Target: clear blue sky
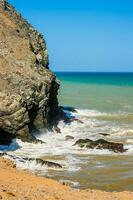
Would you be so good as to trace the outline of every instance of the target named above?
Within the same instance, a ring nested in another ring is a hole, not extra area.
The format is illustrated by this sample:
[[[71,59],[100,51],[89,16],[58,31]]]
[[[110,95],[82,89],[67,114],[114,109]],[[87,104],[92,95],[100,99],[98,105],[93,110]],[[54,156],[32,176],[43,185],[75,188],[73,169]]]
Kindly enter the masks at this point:
[[[50,64],[50,68],[55,71],[133,71],[133,0],[46,0],[9,0],[22,14],[31,24],[41,32],[42,32],[46,40],[49,53]]]

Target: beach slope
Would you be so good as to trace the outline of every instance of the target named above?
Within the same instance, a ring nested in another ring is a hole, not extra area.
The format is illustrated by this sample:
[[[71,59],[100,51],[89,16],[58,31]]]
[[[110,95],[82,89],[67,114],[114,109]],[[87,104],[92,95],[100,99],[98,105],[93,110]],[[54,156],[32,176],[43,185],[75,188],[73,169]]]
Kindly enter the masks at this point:
[[[41,177],[39,177],[35,175],[28,172],[16,169],[16,168],[12,161],[2,158],[0,158],[0,199],[4,199],[4,200],[8,199],[17,200],[60,200],[101,200],[132,200],[133,198],[133,192],[123,191],[125,192],[108,192],[93,190],[83,190],[73,189],[68,186],[64,185],[61,184],[56,181]]]

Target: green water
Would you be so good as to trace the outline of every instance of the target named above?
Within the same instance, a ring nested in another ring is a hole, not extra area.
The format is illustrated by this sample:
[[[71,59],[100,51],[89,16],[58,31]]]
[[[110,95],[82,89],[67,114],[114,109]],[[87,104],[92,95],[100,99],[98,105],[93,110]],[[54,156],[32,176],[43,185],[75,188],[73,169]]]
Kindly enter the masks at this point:
[[[61,83],[61,88],[59,94],[59,100],[61,105],[65,105],[74,106],[77,108],[84,109],[93,109],[101,111],[105,111],[109,112],[116,111],[122,111],[132,113],[133,111],[133,73],[57,73],[57,76]]]

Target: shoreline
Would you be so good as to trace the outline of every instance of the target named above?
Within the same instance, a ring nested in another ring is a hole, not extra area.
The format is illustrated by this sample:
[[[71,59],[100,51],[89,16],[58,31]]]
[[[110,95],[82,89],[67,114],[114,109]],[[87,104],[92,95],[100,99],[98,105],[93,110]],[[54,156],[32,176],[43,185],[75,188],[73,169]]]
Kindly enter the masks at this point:
[[[88,189],[86,190],[74,189],[68,186],[64,185],[63,185],[55,180],[43,177],[37,176],[36,175],[29,172],[23,170],[17,169],[12,161],[4,158],[0,158],[0,199],[9,200],[7,199],[16,200],[69,200],[115,200],[132,200],[133,198],[133,192],[128,191],[118,192],[108,192],[97,190],[92,190]]]

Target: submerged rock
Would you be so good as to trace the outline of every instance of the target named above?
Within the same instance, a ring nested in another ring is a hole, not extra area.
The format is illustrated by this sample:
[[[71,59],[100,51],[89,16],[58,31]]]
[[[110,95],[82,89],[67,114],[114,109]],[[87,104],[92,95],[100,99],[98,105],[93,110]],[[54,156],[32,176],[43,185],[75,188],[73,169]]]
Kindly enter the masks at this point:
[[[48,53],[45,42],[42,35],[37,31],[24,19],[21,16],[11,5],[4,0],[0,0],[0,134],[0,141],[5,143],[11,141],[12,138],[18,137],[25,141],[32,141],[33,137],[31,137],[30,133],[32,129],[39,130],[40,128],[47,127],[52,121],[56,115],[58,111],[58,107],[57,92],[59,87],[59,83],[54,74],[50,71],[48,66],[49,62],[48,57]],[[6,139],[8,134],[10,138]]]
[[[59,164],[54,162],[48,161],[38,158],[36,159],[35,159],[37,163],[43,165],[47,165],[49,167],[54,168],[52,167],[57,168],[62,168],[62,165]],[[30,159],[28,160],[33,161],[35,160],[30,158]]]
[[[61,106],[59,107],[63,110],[64,110],[75,113],[77,113],[77,110],[73,107],[65,106],[67,107]]]
[[[7,155],[14,160],[18,160],[22,162],[31,161],[36,161],[37,164],[45,165],[52,168],[62,168],[62,165],[59,164],[51,161],[47,161],[40,158],[29,158],[23,157],[21,158],[14,155],[3,154],[6,155]]]
[[[68,135],[64,138],[67,140],[73,140],[75,138],[73,136],[69,135]]]
[[[57,126],[54,126],[53,130],[57,133],[61,133],[61,129]]]
[[[99,135],[105,136],[109,136],[111,134],[103,133],[99,133]]]
[[[120,143],[117,143],[109,142],[103,139],[100,139],[95,141],[88,139],[80,139],[73,145],[77,145],[82,148],[83,148],[83,147],[92,149],[96,148],[97,149],[107,149],[116,153],[123,153],[127,150],[125,148],[124,150],[124,145]]]

